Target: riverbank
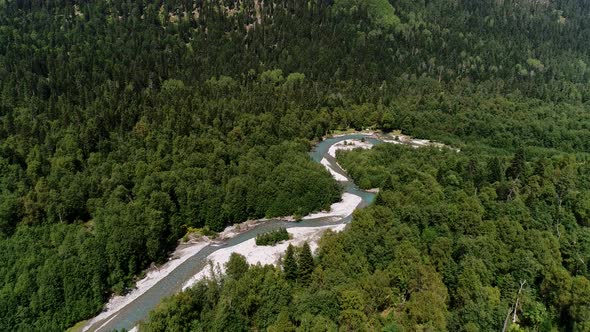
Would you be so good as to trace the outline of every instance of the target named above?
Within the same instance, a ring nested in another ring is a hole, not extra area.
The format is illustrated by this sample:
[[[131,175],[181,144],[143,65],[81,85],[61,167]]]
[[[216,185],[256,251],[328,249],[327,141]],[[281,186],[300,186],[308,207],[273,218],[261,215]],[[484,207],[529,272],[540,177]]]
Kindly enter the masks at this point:
[[[344,218],[352,214],[353,212],[360,203],[362,199],[359,196],[349,193],[344,192],[342,196],[342,200],[338,202],[331,205],[330,210],[313,213],[302,218],[303,220],[307,220],[323,218],[328,218],[339,219]]]
[[[71,332],[82,331],[82,332],[99,330],[115,318],[119,311],[141,296],[166,277],[179,266],[192,257],[198,254],[203,249],[211,244],[219,243],[232,238],[240,234],[248,231],[266,222],[273,220],[296,221],[293,216],[270,219],[265,218],[247,221],[227,227],[214,238],[203,236],[199,236],[186,242],[181,242],[171,255],[169,261],[162,265],[150,267],[146,272],[145,277],[137,281],[134,288],[128,293],[124,295],[113,295],[105,306],[103,311],[92,319],[78,324],[71,328]]]
[[[290,240],[281,242],[273,246],[257,246],[254,239],[250,239],[234,246],[218,250],[207,257],[207,261],[219,272],[223,273],[225,269],[225,265],[229,260],[232,253],[236,253],[244,256],[247,262],[252,265],[259,264],[263,265],[276,264],[280,261],[289,244],[296,246],[301,246],[304,242],[308,242],[313,252],[318,248],[317,244],[322,235],[327,231],[339,232],[345,228],[346,224],[337,224],[337,225],[314,227],[291,228],[287,230],[291,236]],[[211,265],[203,269],[183,285],[183,291],[191,287],[201,280],[211,275]]]
[[[334,170],[329,162],[326,158],[323,158],[320,163],[329,171],[332,176],[336,181],[343,182],[348,181],[348,178],[345,176],[339,173]]]
[[[340,142],[334,144],[329,148],[328,153],[331,157],[336,158],[336,152],[342,150],[347,151],[357,149],[371,149],[373,146],[373,144],[360,140],[354,139],[350,139],[348,140],[344,140]]]
[[[401,133],[401,131],[395,131],[386,134],[384,133],[375,133],[375,137],[385,143],[396,144],[401,144],[410,146],[414,148],[428,147],[432,147],[440,149],[445,148],[460,152],[460,149],[451,147],[442,143],[426,139],[420,139],[407,135]]]
[[[293,216],[279,218],[250,220],[227,227],[214,238],[203,236],[193,239],[188,242],[179,244],[168,262],[161,266],[151,268],[147,271],[146,276],[137,282],[134,289],[126,295],[114,295],[105,306],[103,312],[82,324],[78,324],[72,331],[89,331],[100,330],[116,317],[121,310],[141,296],[166,277],[175,269],[187,260],[196,255],[203,249],[211,244],[218,244],[251,230],[263,224],[276,220],[291,222],[297,221]],[[360,202],[361,198],[355,195],[344,193],[342,197],[342,201],[332,204],[330,210],[308,215],[303,219],[331,218],[336,219],[349,216]],[[256,246],[253,241],[247,240],[245,245],[236,249],[241,253],[247,253],[247,250],[252,250],[251,259],[254,263],[259,262],[275,262],[277,252],[265,251],[264,247],[257,250],[251,249]],[[290,230],[294,235],[295,243],[311,233],[325,231],[324,226],[317,229],[310,227],[307,232],[300,232],[296,229]],[[222,266],[225,262],[225,258],[217,259],[212,257],[211,261],[220,261]],[[330,226],[336,230],[338,225]]]
[[[107,321],[121,309],[139,297],[161,280],[165,278],[168,274],[188,259],[196,254],[209,244],[209,241],[206,237],[204,240],[191,242],[179,245],[172,255],[169,261],[160,267],[152,268],[148,271],[145,277],[137,282],[135,288],[129,293],[125,295],[113,295],[105,307],[105,310],[86,324],[81,330],[84,332],[89,330],[93,325],[106,320]],[[96,328],[100,329],[102,325]]]

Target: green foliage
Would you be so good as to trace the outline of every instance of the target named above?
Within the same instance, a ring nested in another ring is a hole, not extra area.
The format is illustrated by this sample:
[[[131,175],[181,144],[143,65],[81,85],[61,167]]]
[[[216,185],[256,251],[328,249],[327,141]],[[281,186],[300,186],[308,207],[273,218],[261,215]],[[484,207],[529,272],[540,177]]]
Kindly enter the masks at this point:
[[[387,185],[390,189],[379,194],[378,205],[391,207],[396,219],[415,237],[419,250],[406,242],[392,256],[402,255],[394,265],[395,277],[408,300],[404,305],[408,311],[402,311],[396,321],[414,329],[430,326],[455,330],[467,325],[476,330],[491,330],[500,329],[508,307],[514,304],[518,282],[527,281],[526,295],[521,296],[522,308],[517,312],[524,318],[514,328],[532,329],[562,324],[566,321],[557,321],[546,313],[572,306],[580,308],[572,297],[574,279],[585,284],[590,276],[585,268],[566,258],[574,256],[584,262],[590,253],[584,249],[571,247],[568,238],[585,231],[573,218],[566,221],[563,217],[576,211],[576,197],[566,193],[574,188],[587,192],[580,185],[586,177],[572,175],[583,165],[567,155],[548,159],[543,155],[525,158],[522,150],[517,151],[507,172],[510,182],[498,182],[498,174],[481,183],[478,191],[473,191],[475,172],[486,172],[474,167],[469,155],[464,156],[450,151],[416,150],[390,145],[379,145],[372,151],[358,151],[340,154],[339,161],[357,181],[364,177],[373,178],[360,170],[375,169],[371,172],[386,172],[394,183]],[[407,281],[414,279],[412,273],[419,273],[422,286],[431,278],[435,284],[428,287],[430,294],[419,292],[420,296],[407,295],[415,287]],[[452,313],[448,322],[445,314],[430,309],[425,303],[433,303],[440,300],[439,308],[447,303]],[[499,157],[478,153],[476,158],[489,163],[492,169],[499,169]],[[356,216],[357,232],[366,233],[360,226],[374,225],[363,221],[364,212]],[[570,311],[567,321],[576,326],[586,320]],[[442,190],[443,196],[424,196],[425,187],[420,183],[429,183],[430,191]],[[422,171],[417,177],[403,177],[409,165]],[[455,169],[455,179],[451,182],[442,174]],[[546,166],[542,170],[532,168],[534,164]],[[387,227],[377,233],[382,236],[388,232]],[[567,223],[569,230],[560,227],[562,222]],[[558,197],[569,197],[567,203]],[[414,306],[413,301],[426,301]]]
[[[302,247],[300,252],[298,256],[298,280],[305,285],[309,284],[314,267],[314,262],[313,258],[309,244],[305,242]]]
[[[389,1],[385,0],[335,0],[335,9],[348,14],[353,14],[358,11],[366,10],[368,16],[372,22],[372,23],[381,28],[388,29],[393,29],[398,27],[401,23],[399,17],[396,16],[394,8]]]
[[[225,271],[228,278],[239,279],[248,271],[249,265],[246,260],[244,256],[236,253],[231,253],[229,261],[225,265]]]
[[[289,240],[290,236],[286,228],[280,228],[277,230],[271,231],[266,233],[260,234],[256,236],[255,241],[256,245],[263,246],[272,246],[282,241]]]
[[[211,230],[210,230],[208,226],[206,226],[202,228],[190,227],[191,226],[187,227],[186,232],[182,239],[184,242],[188,241],[191,234],[195,234],[199,236],[216,237],[217,233]]]
[[[278,285],[287,282],[290,286],[283,305],[274,307],[274,313],[263,326],[254,318],[239,321],[249,328],[289,329],[331,331],[337,330],[354,331],[484,331],[501,330],[507,315],[518,299],[515,325],[509,321],[508,329],[515,331],[566,329],[583,332],[588,322],[589,272],[584,264],[590,257],[586,227],[579,224],[574,212],[579,197],[587,194],[585,164],[566,154],[548,157],[544,154],[515,152],[510,168],[523,170],[517,178],[510,170],[506,180],[487,179],[488,169],[474,166],[474,159],[483,165],[497,163],[498,159],[509,160],[505,155],[468,150],[461,154],[449,149],[417,149],[391,144],[381,144],[370,150],[360,150],[338,154],[338,161],[357,181],[364,176],[377,187],[381,178],[388,179],[374,204],[355,213],[353,221],[345,231],[336,234],[329,232],[322,238],[315,260],[303,246],[296,256],[293,247],[287,247]],[[255,316],[269,311],[260,304],[249,308]],[[309,259],[313,267],[309,282],[302,276]],[[163,324],[177,315],[173,310],[166,319],[152,321],[148,324]],[[192,324],[211,324],[205,315]],[[277,289],[267,283],[262,294]],[[496,194],[505,186],[511,194]],[[261,274],[265,268],[249,267]],[[474,179],[482,178],[476,191]],[[241,287],[253,287],[246,281]]]
[[[368,0],[366,4],[368,11],[369,16],[373,19],[376,24],[382,28],[391,29],[397,28],[400,24],[400,19],[395,15],[395,11],[393,7],[388,0]]]
[[[268,327],[267,331],[270,332],[293,332],[297,331],[295,326],[291,321],[289,317],[289,314],[287,310],[282,310],[279,314],[276,322],[272,325]]]
[[[295,256],[295,252],[293,247],[290,243],[285,253],[283,261],[283,270],[285,275],[285,279],[292,281],[296,280],[299,274],[299,268]]]
[[[415,239],[415,248],[424,256],[428,245],[433,263],[449,291],[450,304],[455,305],[456,274],[467,284],[474,280],[471,270],[483,264],[494,277],[460,296],[470,306],[455,308],[445,324],[449,330],[496,326],[506,308],[510,285],[522,277],[551,285],[565,285],[588,272],[588,178],[590,74],[588,3],[568,0],[547,2],[335,0],[331,1],[269,1],[261,9],[252,1],[112,1],[74,2],[21,0],[0,2],[0,280],[0,331],[59,331],[98,313],[111,293],[124,293],[151,263],[164,261],[188,227],[219,231],[231,224],[254,218],[304,214],[327,208],[340,197],[341,189],[324,168],[308,159],[309,144],[334,130],[374,128],[395,130],[450,143],[469,155],[471,160],[445,164],[416,160],[390,167],[404,153],[393,149],[387,157],[344,157],[344,163],[361,188],[382,187],[375,207],[362,218],[405,223],[391,232]],[[446,297],[424,260],[410,275],[387,269],[394,258],[395,238],[387,238],[372,251],[364,248],[353,253],[324,250],[309,280],[318,304],[311,315],[288,316],[292,324],[312,330],[334,330],[341,317],[334,304],[341,295],[329,288],[355,281],[353,275],[389,280],[391,274],[404,279],[382,288],[387,295],[364,285],[380,302],[347,319],[375,331],[382,320],[376,311],[393,312],[401,329],[443,329],[445,312],[420,312],[416,304],[431,299],[439,304]],[[249,314],[254,306],[236,308],[234,297],[220,304],[199,301],[187,304],[187,315],[169,330],[240,330],[252,325],[261,330],[275,323],[287,300],[267,309],[262,320]],[[585,330],[585,303],[577,297],[558,298],[549,287],[538,295],[532,292],[530,320],[522,328]],[[431,282],[433,293],[414,296],[405,284],[423,273]],[[202,312],[202,303],[223,308],[202,317],[188,316],[188,311]],[[478,250],[491,250],[491,257],[463,257]],[[285,280],[248,271],[243,275],[277,281]],[[315,305],[308,295],[297,299]],[[512,250],[509,243],[529,244]],[[388,276],[374,276],[373,267]],[[499,259],[508,252],[512,259]]]

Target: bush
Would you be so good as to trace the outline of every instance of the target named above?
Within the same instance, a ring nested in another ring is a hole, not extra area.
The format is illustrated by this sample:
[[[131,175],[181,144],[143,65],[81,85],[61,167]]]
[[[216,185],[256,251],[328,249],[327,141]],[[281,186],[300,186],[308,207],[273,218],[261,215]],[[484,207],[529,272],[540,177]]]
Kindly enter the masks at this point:
[[[269,246],[275,245],[279,242],[286,240],[290,238],[289,234],[285,228],[280,228],[280,229],[261,234],[256,237],[255,242],[256,240],[256,245]]]

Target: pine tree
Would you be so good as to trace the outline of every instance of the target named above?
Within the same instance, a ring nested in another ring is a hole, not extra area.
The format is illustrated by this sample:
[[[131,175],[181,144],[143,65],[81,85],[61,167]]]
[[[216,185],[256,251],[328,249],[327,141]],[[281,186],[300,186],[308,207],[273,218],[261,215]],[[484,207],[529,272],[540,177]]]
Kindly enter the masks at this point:
[[[283,269],[285,274],[285,278],[288,280],[296,280],[298,275],[298,266],[295,258],[293,246],[290,243],[286,251],[283,263]]]
[[[314,267],[314,263],[313,258],[309,244],[305,242],[300,253],[299,258],[299,279],[301,283],[305,285],[309,284]]]
[[[520,176],[524,175],[525,171],[526,163],[525,153],[524,149],[520,148],[516,153],[514,157],[511,161],[510,167],[506,170],[506,174],[508,178],[515,179],[519,178]]]
[[[501,182],[503,181],[504,177],[504,166],[502,161],[497,157],[495,157],[488,161],[488,169],[489,177],[488,179],[490,183]]]

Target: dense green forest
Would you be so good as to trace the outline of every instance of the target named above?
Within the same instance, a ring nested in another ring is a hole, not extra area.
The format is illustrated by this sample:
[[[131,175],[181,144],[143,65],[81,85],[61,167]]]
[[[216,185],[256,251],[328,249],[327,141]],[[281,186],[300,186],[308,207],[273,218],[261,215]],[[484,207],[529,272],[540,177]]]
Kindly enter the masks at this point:
[[[314,272],[333,278],[301,284],[272,267],[252,268],[244,273],[199,286],[169,301],[170,320],[157,323],[176,331],[172,322],[180,313],[176,301],[190,301],[192,314],[182,314],[183,324],[227,330],[223,324],[261,328],[276,325],[374,327],[468,330],[498,328],[515,297],[514,288],[526,278],[522,312],[539,311],[537,317],[520,319],[525,327],[584,331],[587,320],[588,204],[587,154],[590,150],[590,4],[586,1],[384,0],[236,1],[232,0],[116,1],[0,0],[0,331],[60,331],[99,312],[110,293],[123,293],[150,263],[164,261],[188,227],[206,227],[218,231],[235,222],[253,218],[310,213],[337,201],[341,190],[324,169],[306,156],[313,142],[335,129],[376,127],[444,141],[462,149],[462,155],[431,151],[440,158],[429,160],[418,152],[389,151],[428,167],[411,183],[394,160],[378,157],[382,148],[358,158],[367,171],[348,167],[358,184],[384,188],[376,205],[358,214],[349,232],[325,238]],[[236,296],[231,287],[249,290],[272,287],[282,293],[263,306],[253,302],[231,323],[224,302],[203,302]],[[476,205],[464,230],[441,212],[461,204]],[[362,282],[392,293],[381,304],[369,302]],[[378,239],[403,234],[384,243],[381,257],[359,237]],[[392,202],[405,189],[429,203],[424,210],[418,201]],[[414,293],[423,273],[434,293]],[[438,312],[419,305],[431,297],[443,304]],[[537,262],[524,277],[514,261]],[[452,257],[434,259],[432,242],[441,237],[439,251]],[[516,170],[507,164],[517,152],[525,157]],[[507,226],[516,227],[512,241],[501,234]],[[499,252],[487,255],[476,245],[489,245]],[[492,177],[481,175],[486,166],[495,170]],[[350,248],[334,249],[343,241],[350,241]],[[331,275],[335,263],[343,274]],[[412,267],[398,272],[400,262]],[[325,296],[321,302],[309,296]]]
[[[357,182],[382,189],[373,205],[355,213],[353,222],[343,233],[324,235],[309,280],[293,271],[292,253],[286,252],[282,267],[252,266],[236,275],[230,267],[240,261],[236,256],[228,265],[228,274],[204,281],[188,291],[166,301],[153,313],[142,331],[240,331],[259,330],[282,331],[502,331],[505,320],[509,321],[506,331],[588,331],[590,327],[590,227],[590,166],[587,158],[581,160],[569,155],[542,156],[522,149],[509,158],[479,153],[457,153],[451,150],[417,149],[395,145],[382,144],[370,151],[347,152],[339,155],[339,160]],[[512,325],[514,306],[518,323]]]

